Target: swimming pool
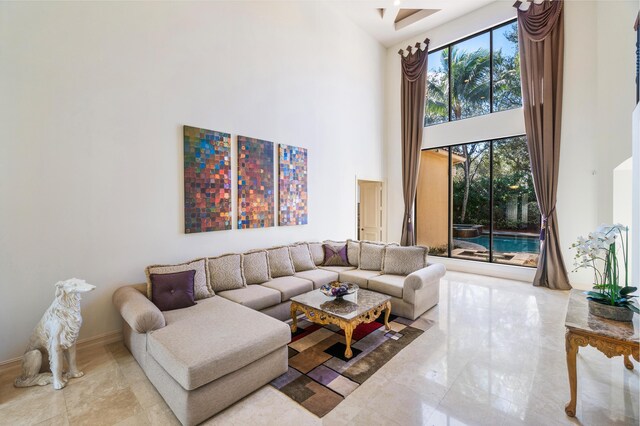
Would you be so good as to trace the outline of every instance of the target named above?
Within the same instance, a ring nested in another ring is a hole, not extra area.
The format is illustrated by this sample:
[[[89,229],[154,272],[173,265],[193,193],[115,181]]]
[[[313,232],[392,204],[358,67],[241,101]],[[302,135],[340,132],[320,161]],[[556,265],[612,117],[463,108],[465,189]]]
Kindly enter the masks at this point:
[[[539,253],[539,239],[535,237],[500,235],[494,235],[493,239],[494,249],[495,252],[514,252]],[[482,236],[471,238],[455,238],[458,240],[469,242],[481,245],[489,249],[489,235],[480,235]]]

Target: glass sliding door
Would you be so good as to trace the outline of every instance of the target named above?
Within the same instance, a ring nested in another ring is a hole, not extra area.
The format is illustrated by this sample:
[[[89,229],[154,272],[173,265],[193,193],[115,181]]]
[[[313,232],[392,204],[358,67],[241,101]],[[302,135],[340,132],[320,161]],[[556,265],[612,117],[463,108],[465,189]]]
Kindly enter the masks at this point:
[[[432,255],[471,260],[535,267],[539,257],[539,240],[540,216],[533,185],[525,136],[516,137],[422,150],[416,202],[416,236],[418,244],[428,246]]]
[[[540,214],[537,203],[530,169],[528,152],[525,137],[516,137],[494,141],[493,146],[493,262],[530,266],[536,266],[539,253]]]
[[[481,142],[477,143],[451,146],[452,158],[452,240],[453,244],[451,256],[457,258],[471,258],[475,260],[489,261],[490,257],[490,221],[491,215],[490,192],[490,142]]]

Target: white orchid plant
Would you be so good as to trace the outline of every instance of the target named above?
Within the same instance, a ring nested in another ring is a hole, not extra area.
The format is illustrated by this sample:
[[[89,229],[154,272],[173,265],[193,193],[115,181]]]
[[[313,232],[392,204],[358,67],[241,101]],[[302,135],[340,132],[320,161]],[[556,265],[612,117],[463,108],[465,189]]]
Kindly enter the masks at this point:
[[[598,303],[626,308],[640,314],[640,311],[633,301],[636,296],[632,294],[637,288],[628,285],[628,257],[629,253],[628,240],[628,227],[620,224],[613,225],[602,225],[593,232],[589,234],[587,238],[581,236],[571,247],[575,249],[576,253],[574,261],[575,271],[583,268],[592,269],[594,273],[594,286],[592,291],[586,292],[588,299]],[[621,270],[619,266],[618,254],[621,250],[624,269],[624,286],[621,282]]]

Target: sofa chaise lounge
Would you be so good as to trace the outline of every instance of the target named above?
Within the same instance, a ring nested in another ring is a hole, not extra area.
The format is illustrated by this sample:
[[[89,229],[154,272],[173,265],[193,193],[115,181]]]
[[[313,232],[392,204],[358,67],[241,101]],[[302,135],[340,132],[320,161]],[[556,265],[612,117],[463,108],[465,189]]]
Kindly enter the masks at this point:
[[[427,263],[427,249],[348,240],[343,242],[305,243],[196,260],[178,265],[156,265],[146,268],[147,276],[194,269],[194,288],[197,304],[181,309],[162,311],[151,301],[151,279],[145,285],[125,286],[114,292],[113,301],[123,319],[123,333],[124,343],[182,424],[193,425],[203,421],[286,372],[288,368],[287,346],[291,337],[289,326],[282,321],[290,319],[290,298],[336,280],[355,282],[358,286],[392,296],[392,314],[414,319],[438,303],[440,278],[446,273],[443,265]],[[326,258],[327,250],[343,255],[341,261]]]

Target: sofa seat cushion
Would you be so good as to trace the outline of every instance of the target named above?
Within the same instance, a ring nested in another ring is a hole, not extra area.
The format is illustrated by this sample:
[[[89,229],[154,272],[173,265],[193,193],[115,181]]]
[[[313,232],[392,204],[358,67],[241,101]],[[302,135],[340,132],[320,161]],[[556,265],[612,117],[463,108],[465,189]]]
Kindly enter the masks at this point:
[[[255,310],[260,310],[279,304],[281,300],[281,295],[279,291],[259,285],[250,285],[245,288],[230,290],[217,293],[219,295],[227,299]]]
[[[281,294],[281,302],[284,302],[295,296],[314,290],[313,282],[306,279],[293,276],[288,276],[286,277],[279,277],[262,284],[262,285],[271,289],[278,290]]]
[[[368,285],[368,289],[374,291],[385,294],[402,299],[403,297],[403,287],[406,276],[386,274],[369,278]]]
[[[193,390],[246,366],[259,359],[288,344],[291,336],[289,326],[282,322],[251,309],[221,297],[214,297],[209,299],[200,300],[196,305],[188,308],[164,312],[166,326],[148,334],[147,349],[149,355],[186,390]]]
[[[327,270],[318,269],[311,270],[295,273],[295,277],[306,279],[312,281],[315,289],[319,288],[323,285],[335,281],[337,281],[339,277],[339,273]]]
[[[339,277],[340,282],[350,282],[354,283],[363,288],[368,288],[368,280],[381,274],[381,271],[363,270],[359,269],[355,269],[342,272],[340,272]]]
[[[353,266],[319,266],[319,268],[325,270],[340,273],[345,271],[349,271],[354,270],[357,268]]]

